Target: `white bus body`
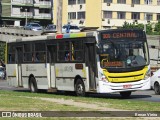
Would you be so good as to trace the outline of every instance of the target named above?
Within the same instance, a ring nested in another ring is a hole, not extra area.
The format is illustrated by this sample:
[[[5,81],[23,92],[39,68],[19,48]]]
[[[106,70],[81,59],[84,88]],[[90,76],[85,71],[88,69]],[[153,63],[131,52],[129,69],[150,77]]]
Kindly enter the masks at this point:
[[[150,89],[150,71],[148,49],[146,39],[144,39],[144,44],[140,43],[135,49],[140,49],[141,45],[145,48],[145,57],[146,63],[142,66],[132,67],[129,62],[123,61],[109,62],[108,54],[98,52],[102,49],[98,46],[102,38],[99,37],[100,32],[96,31],[95,32],[83,33],[71,33],[59,35],[47,36],[30,37],[8,41],[7,46],[7,71],[7,79],[10,86],[19,87],[30,88],[31,92],[36,92],[40,89],[51,91],[57,90],[70,91],[74,91],[80,96],[84,96],[88,92],[105,93],[120,92],[123,97],[129,97],[132,91],[141,90],[145,90]],[[41,56],[41,60],[43,58],[42,54],[45,55],[44,61],[38,62],[32,62],[30,57],[35,57],[36,53],[34,52],[38,52]],[[64,51],[68,49],[69,61],[61,60],[66,51]],[[45,44],[44,48],[45,50],[41,50],[41,45],[43,48],[43,44]],[[106,66],[101,66],[103,62]],[[83,42],[76,43],[78,40]],[[125,43],[124,40],[119,42]],[[112,34],[116,31],[111,31]],[[40,46],[37,45],[41,42]],[[81,56],[80,60],[77,59]],[[75,53],[75,56],[71,55]],[[67,46],[70,48],[65,48]],[[126,67],[121,67],[125,65]],[[76,47],[73,45],[77,45]],[[127,59],[128,61],[131,59]]]

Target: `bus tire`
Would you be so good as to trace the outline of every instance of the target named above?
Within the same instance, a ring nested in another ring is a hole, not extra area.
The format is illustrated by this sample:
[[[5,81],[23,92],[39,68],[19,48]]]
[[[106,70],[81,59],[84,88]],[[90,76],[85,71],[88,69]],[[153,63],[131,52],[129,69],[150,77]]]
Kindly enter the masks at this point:
[[[75,91],[77,96],[81,96],[84,97],[85,95],[85,87],[83,81],[80,79],[79,78],[76,82],[75,87]]]
[[[160,95],[160,86],[158,82],[157,81],[154,85],[154,90],[156,95]]]
[[[37,93],[38,92],[37,85],[36,81],[34,77],[31,77],[29,82],[29,86],[30,92],[35,93]]]
[[[129,98],[131,94],[131,91],[126,91],[124,92],[120,92],[121,97],[124,98]]]

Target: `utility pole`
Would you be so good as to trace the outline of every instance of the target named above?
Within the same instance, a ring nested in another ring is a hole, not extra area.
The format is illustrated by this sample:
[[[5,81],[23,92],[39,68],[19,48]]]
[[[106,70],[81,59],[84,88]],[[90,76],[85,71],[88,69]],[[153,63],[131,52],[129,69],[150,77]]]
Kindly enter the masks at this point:
[[[25,25],[27,25],[27,9],[25,9],[26,20],[25,21]]]
[[[144,30],[146,33],[146,26],[147,22],[146,13],[144,13]]]
[[[62,12],[63,0],[57,0],[57,31],[58,33],[62,33]]]

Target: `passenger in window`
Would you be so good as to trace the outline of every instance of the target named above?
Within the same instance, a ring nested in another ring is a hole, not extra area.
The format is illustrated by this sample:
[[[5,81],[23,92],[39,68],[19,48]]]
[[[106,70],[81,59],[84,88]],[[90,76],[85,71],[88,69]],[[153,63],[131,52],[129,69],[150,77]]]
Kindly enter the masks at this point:
[[[43,61],[46,62],[46,55],[44,51],[43,56]]]
[[[34,54],[32,52],[32,62],[36,61],[34,59]]]
[[[70,53],[69,52],[65,52],[65,61],[69,61],[70,59]]]
[[[39,62],[40,58],[39,60],[39,53],[36,53],[35,58],[35,62]]]

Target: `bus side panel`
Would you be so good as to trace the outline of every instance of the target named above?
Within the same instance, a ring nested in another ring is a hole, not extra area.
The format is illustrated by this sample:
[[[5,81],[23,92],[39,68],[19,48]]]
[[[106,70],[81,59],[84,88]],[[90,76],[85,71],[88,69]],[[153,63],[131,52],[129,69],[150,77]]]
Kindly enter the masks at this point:
[[[17,65],[15,64],[7,64],[6,67],[7,75],[7,79],[9,86],[19,87],[18,86],[18,80],[16,76],[18,74],[16,73],[17,69],[16,71]]]
[[[48,89],[48,85],[47,72],[47,66],[44,62],[43,64],[22,64],[22,72],[23,86],[26,87],[27,87],[29,82],[28,79],[29,81],[29,77],[32,73],[35,78],[37,83],[38,90],[39,89]]]
[[[76,69],[75,67],[76,63],[59,63],[55,65],[56,75],[56,88],[57,86],[58,90],[61,90],[74,91],[74,81],[76,76],[80,76],[83,80],[84,81],[86,81],[86,68],[84,63],[77,63],[83,65],[83,69]],[[86,84],[86,82],[83,83]]]

